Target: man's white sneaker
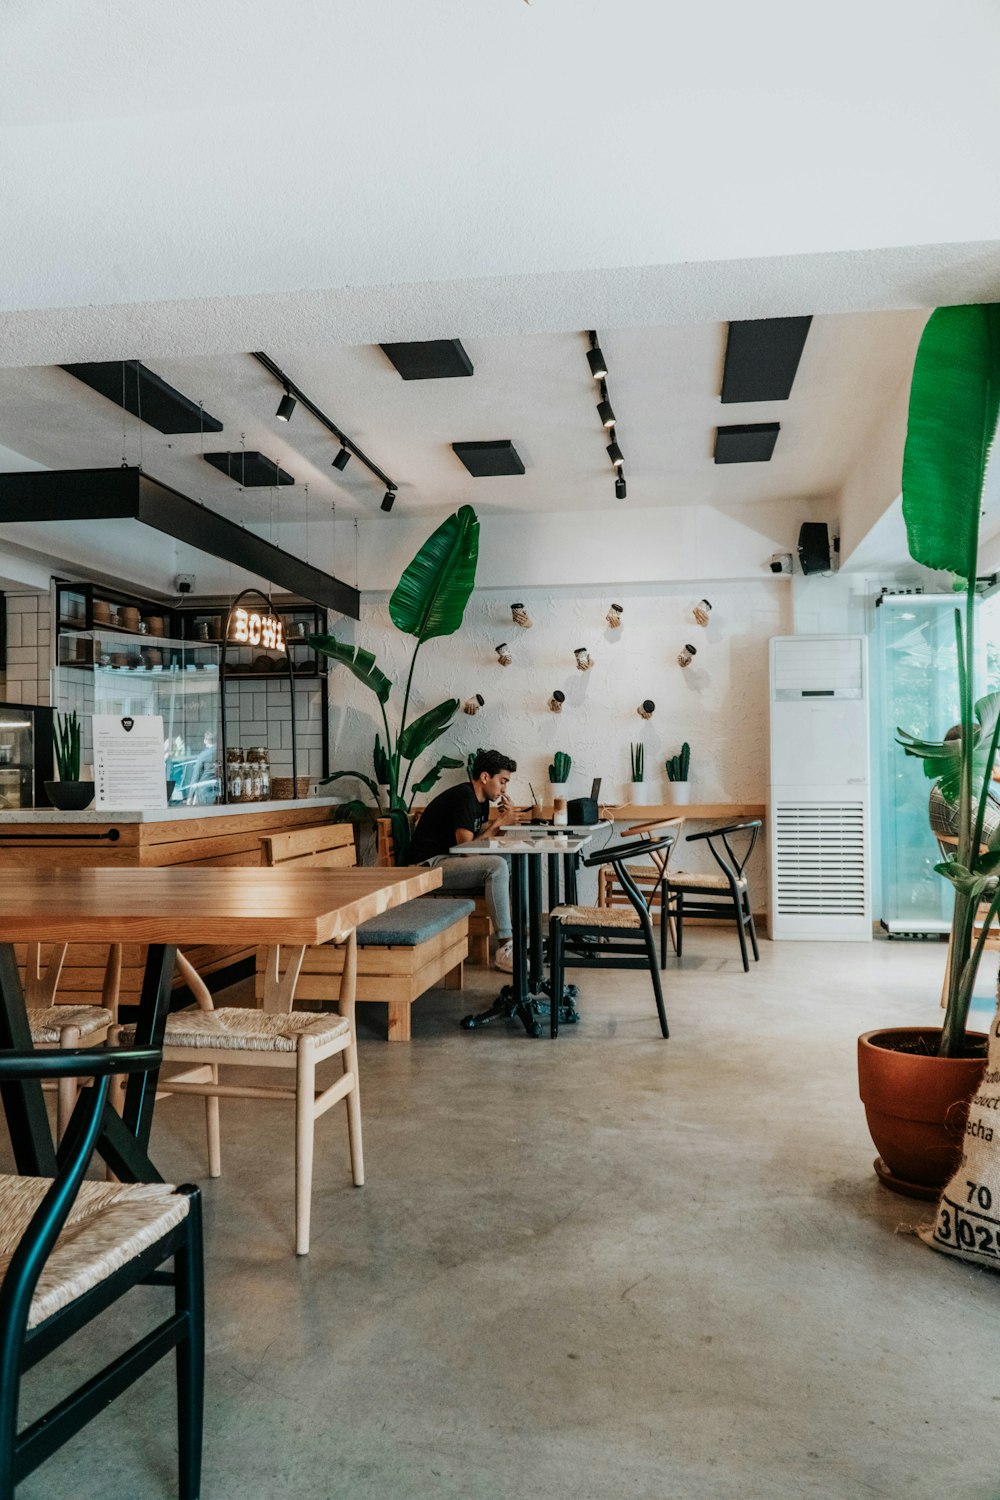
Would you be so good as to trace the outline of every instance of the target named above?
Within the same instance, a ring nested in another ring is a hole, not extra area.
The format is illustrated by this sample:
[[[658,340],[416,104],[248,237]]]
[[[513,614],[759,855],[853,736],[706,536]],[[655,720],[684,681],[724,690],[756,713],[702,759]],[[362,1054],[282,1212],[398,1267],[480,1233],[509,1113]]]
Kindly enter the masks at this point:
[[[494,956],[494,965],[497,969],[509,973],[513,973],[513,948],[512,939],[497,946]]]

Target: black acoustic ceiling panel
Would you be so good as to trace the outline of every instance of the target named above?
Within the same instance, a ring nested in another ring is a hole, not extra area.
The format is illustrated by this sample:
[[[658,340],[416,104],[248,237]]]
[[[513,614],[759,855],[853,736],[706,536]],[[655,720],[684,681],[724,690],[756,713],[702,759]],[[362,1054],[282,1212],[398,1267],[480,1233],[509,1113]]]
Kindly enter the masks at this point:
[[[221,432],[224,425],[137,360],[64,364],[63,369],[111,401],[165,434]]]
[[[380,346],[404,380],[416,380],[450,378],[470,376],[474,373],[472,363],[459,340],[454,339],[411,342],[384,343]]]
[[[489,477],[509,475],[523,475],[526,469],[510,439],[501,440],[477,442],[458,442],[452,444],[453,449],[473,477]]]
[[[775,422],[726,426],[717,428],[714,460],[716,464],[731,463],[765,462],[771,459],[780,425]]]
[[[295,480],[274,461],[257,451],[240,451],[233,452],[213,452],[203,454],[204,459],[242,487],[265,487],[294,485]]]
[[[756,402],[788,399],[811,322],[811,315],[730,322],[721,396],[722,403]]]

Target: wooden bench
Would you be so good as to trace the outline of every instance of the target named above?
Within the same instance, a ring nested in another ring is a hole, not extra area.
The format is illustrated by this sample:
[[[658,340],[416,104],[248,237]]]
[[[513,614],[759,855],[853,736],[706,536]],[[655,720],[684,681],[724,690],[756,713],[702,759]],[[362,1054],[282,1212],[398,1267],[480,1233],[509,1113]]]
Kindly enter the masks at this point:
[[[463,983],[463,966],[469,950],[469,919],[473,908],[470,900],[439,901],[422,898],[406,903],[361,926],[357,931],[356,1002],[388,1004],[388,1041],[408,1041],[411,1035],[410,1012],[413,1001],[435,985],[461,990]],[[262,863],[267,866],[296,865],[329,868],[350,868],[357,864],[351,824],[331,824],[274,835],[262,839]],[[307,949],[296,987],[296,1000],[336,1002],[344,959],[344,947],[323,946]],[[256,987],[258,1002],[263,996],[266,950],[258,951]]]
[[[471,888],[467,893],[458,892],[472,902],[474,908],[469,920],[469,956],[472,963],[485,967],[489,967],[489,943],[492,927],[486,901],[481,891]],[[396,864],[392,827],[390,818],[381,817],[376,820],[377,839],[376,854],[378,864],[391,867]],[[410,814],[411,824],[415,827],[423,810],[417,807]],[[454,897],[455,891],[437,893],[433,899],[449,899]]]

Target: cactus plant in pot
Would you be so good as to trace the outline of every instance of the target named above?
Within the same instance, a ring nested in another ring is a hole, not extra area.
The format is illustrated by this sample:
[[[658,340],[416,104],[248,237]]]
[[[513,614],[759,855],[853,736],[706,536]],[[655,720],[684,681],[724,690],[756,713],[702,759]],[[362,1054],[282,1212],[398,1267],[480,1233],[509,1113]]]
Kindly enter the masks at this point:
[[[82,810],[89,806],[94,797],[94,782],[80,780],[81,728],[78,714],[74,711],[64,714],[55,714],[53,720],[53,743],[59,780],[44,782],[46,793],[53,807],[62,810]]]
[[[665,763],[668,780],[669,801],[677,805],[687,805],[689,801],[690,786],[689,781],[690,757],[690,746],[688,742],[684,742],[679,753],[670,757]]]
[[[991,771],[1000,739],[1000,692],[975,700],[974,673],[975,599],[982,489],[1000,410],[1000,305],[938,308],[931,316],[920,343],[913,372],[903,467],[903,510],[911,556],[925,566],[953,573],[965,607],[955,609],[960,733],[934,743],[899,729],[898,741],[906,754],[920,759],[929,782],[937,782],[952,819],[956,846],[935,868],[954,887],[954,911],[949,945],[944,1025],[871,1031],[859,1039],[859,1084],[871,1132],[879,1153],[875,1170],[886,1185],[915,1197],[935,1197],[960,1160],[968,1101],[977,1088],[985,1066],[985,1036],[967,1030],[970,1003],[988,928],[1000,908],[1000,829],[983,838]]]

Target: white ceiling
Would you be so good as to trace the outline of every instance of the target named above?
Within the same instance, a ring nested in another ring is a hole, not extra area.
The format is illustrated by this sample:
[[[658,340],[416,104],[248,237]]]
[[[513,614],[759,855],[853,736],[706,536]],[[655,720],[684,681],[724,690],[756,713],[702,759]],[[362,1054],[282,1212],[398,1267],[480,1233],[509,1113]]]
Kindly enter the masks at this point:
[[[835,498],[849,470],[863,475],[868,441],[893,408],[928,308],[944,302],[1000,298],[1000,200],[990,190],[1000,115],[995,79],[1000,13],[993,0],[953,0],[945,18],[936,0],[847,0],[832,13],[791,0],[703,0],[419,0],[178,1],[158,9],[120,0],[10,0],[0,8],[0,442],[20,461],[59,467],[120,462],[121,414],[52,364],[138,356],[226,422],[219,446],[259,448],[291,470],[299,484],[274,500],[276,514],[301,522],[305,510],[377,517],[381,490],[355,462],[335,477],[331,441],[301,409],[287,430],[273,420],[278,391],[243,350],[264,347],[401,486],[395,516],[443,511],[470,499],[484,515],[523,511],[618,515],[579,329],[599,327],[627,466],[629,511],[680,505],[734,512],[772,538],[774,512]],[[722,407],[717,398],[727,318],[817,313],[791,400],[778,406]],[[267,533],[271,494],[240,491],[200,461],[197,437],[164,438],[131,422],[123,442],[129,461]],[[375,346],[377,340],[461,336],[477,367],[473,380],[403,383]],[[771,464],[716,467],[710,460],[716,423],[775,419],[783,426]],[[511,437],[529,469],[523,478],[472,481],[449,449],[453,439]],[[892,499],[883,473],[870,494],[873,520]]]
[[[835,497],[909,372],[925,314],[898,312],[818,317],[811,326],[790,401],[723,406],[719,399],[726,335],[724,325],[599,331],[626,469],[629,509],[668,505],[740,506]],[[289,376],[399,485],[398,512],[437,514],[470,502],[482,513],[614,510],[613,478],[596,409],[597,391],[586,362],[587,339],[579,332],[465,342],[476,371],[471,378],[404,382],[378,346],[268,351]],[[57,368],[0,369],[0,444],[50,468],[114,466],[124,457],[187,494],[257,527],[328,515],[331,503],[345,516],[377,514],[385,488],[354,458],[342,474],[330,466],[339,444],[300,404],[287,426],[274,417],[282,387],[248,354],[223,359],[154,360],[150,367],[225,423],[224,433],[205,435],[204,450],[255,448],[277,461],[297,479],[294,489],[244,491],[203,461],[200,435],[163,436]],[[715,425],[773,420],[782,423],[774,458],[767,464],[714,465]],[[511,438],[528,471],[522,476],[472,479],[450,447],[453,441]]]

